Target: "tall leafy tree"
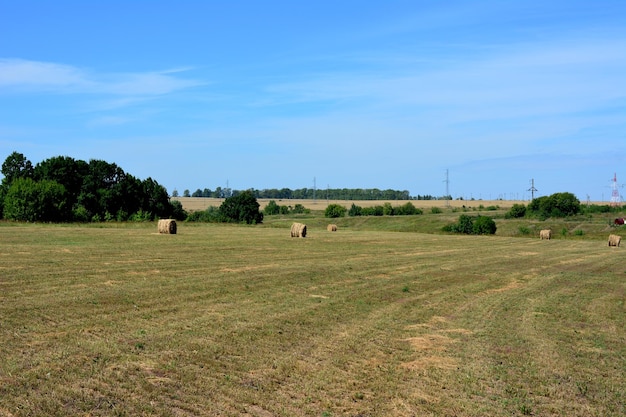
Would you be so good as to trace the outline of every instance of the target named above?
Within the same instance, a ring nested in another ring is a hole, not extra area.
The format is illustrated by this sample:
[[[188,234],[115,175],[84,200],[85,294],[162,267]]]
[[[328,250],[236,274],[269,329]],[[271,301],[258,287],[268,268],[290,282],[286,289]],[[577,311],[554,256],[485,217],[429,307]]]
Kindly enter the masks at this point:
[[[224,221],[231,222],[253,224],[263,223],[263,214],[259,210],[260,205],[252,192],[248,190],[240,193],[238,195],[227,198],[220,206],[219,211],[221,216]]]
[[[3,185],[10,185],[13,180],[17,178],[32,178],[33,174],[33,165],[23,154],[16,152],[12,152],[6,159],[2,165],[2,169],[1,171],[4,177],[2,181]]]

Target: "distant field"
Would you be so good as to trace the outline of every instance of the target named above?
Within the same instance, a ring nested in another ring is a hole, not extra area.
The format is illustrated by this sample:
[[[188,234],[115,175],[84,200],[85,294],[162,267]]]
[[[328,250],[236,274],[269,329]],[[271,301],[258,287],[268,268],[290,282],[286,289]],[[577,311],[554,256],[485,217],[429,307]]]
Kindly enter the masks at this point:
[[[443,200],[332,200],[320,199],[316,200],[308,199],[258,199],[261,210],[266,206],[269,201],[273,200],[279,205],[295,206],[296,204],[300,204],[312,210],[325,210],[328,205],[335,203],[340,204],[347,208],[354,204],[363,207],[370,207],[383,204],[388,201],[394,207],[411,202],[414,206],[419,208],[444,207],[461,207],[498,206],[504,208],[509,208],[516,203],[522,203],[527,204],[528,202],[508,200],[451,200],[447,201]],[[206,210],[210,206],[219,207],[225,199],[197,197],[173,197],[172,200],[177,200],[181,202],[185,210],[190,211]]]
[[[362,219],[349,219],[334,233],[325,231],[326,220],[311,218],[307,239],[289,238],[289,219],[258,226],[180,223],[177,235],[157,235],[154,223],[55,225],[0,223],[0,416],[347,416],[626,416],[626,281],[625,248],[608,248],[605,241],[484,236],[480,237],[362,230]],[[397,222],[403,219],[381,217],[377,222]],[[412,216],[423,222],[438,217]]]

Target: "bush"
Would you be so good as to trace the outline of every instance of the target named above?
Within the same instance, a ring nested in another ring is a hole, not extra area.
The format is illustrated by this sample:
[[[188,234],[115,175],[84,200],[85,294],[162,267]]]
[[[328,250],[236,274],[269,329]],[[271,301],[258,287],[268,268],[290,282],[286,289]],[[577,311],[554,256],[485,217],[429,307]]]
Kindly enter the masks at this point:
[[[505,215],[506,220],[507,219],[516,218],[521,218],[525,216],[526,214],[526,206],[523,204],[515,203],[511,208]]]
[[[280,213],[280,209],[279,205],[273,200],[270,200],[264,210],[264,214],[267,215],[276,215]]]
[[[336,218],[345,216],[346,212],[346,208],[338,204],[331,204],[326,208],[325,213],[325,217],[332,218]]]
[[[431,209],[431,213],[434,214],[439,214],[443,213],[442,209],[441,209],[438,207],[432,207]]]
[[[546,219],[549,217],[565,217],[577,214],[581,211],[580,201],[571,193],[566,192],[562,193],[556,193],[549,196],[538,197],[530,202],[527,208],[530,213],[531,214],[541,219]]]
[[[65,187],[55,181],[48,180],[36,181],[30,178],[17,178],[11,184],[6,193],[4,200],[4,217],[11,220],[35,222],[36,221],[62,221],[67,217],[66,208],[66,194]]]
[[[296,204],[292,210],[292,213],[297,214],[308,214],[310,213],[310,209],[306,209],[302,204]]]
[[[352,217],[355,216],[361,216],[362,214],[362,209],[361,207],[356,205],[353,203],[351,206],[351,207],[348,212],[348,215]]]
[[[229,222],[252,224],[258,224],[263,222],[263,214],[259,210],[260,206],[254,194],[250,191],[243,191],[237,195],[227,198],[221,205],[219,209],[222,221]]]
[[[423,214],[422,210],[415,207],[411,202],[408,202],[403,205],[395,209],[395,212],[399,215],[410,215]]]
[[[485,216],[478,216],[473,224],[473,234],[483,235],[490,234],[495,234],[497,227],[493,219],[489,217]]]
[[[459,218],[457,223],[450,224],[443,227],[442,230],[447,232],[467,234],[495,234],[497,228],[493,219],[486,216],[478,216],[474,221],[474,218],[468,215],[462,214]]]

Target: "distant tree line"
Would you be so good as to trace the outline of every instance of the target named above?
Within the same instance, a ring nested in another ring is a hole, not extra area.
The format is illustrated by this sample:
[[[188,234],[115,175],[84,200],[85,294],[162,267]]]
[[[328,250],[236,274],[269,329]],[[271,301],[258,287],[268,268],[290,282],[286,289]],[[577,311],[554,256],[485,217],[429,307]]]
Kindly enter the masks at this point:
[[[326,199],[331,200],[438,200],[451,199],[451,196],[440,197],[436,197],[429,195],[420,195],[413,197],[409,196],[409,191],[405,190],[401,191],[388,189],[382,190],[376,188],[368,189],[350,189],[346,188],[338,189],[314,189],[304,188],[293,190],[286,188],[280,189],[269,189],[257,190],[253,189],[245,190],[251,192],[257,199],[318,199],[322,200]],[[198,189],[192,193],[187,189],[183,191],[182,197],[201,197],[224,198],[235,196],[244,191],[234,190],[227,188],[217,187],[214,191],[208,188]],[[172,194],[173,197],[179,197],[178,191],[174,190]]]
[[[4,176],[0,185],[0,216],[6,219],[24,221],[68,222],[73,221],[84,222],[114,220],[122,221],[131,220],[153,220],[157,218],[171,218],[184,219],[186,215],[179,201],[170,201],[167,190],[151,178],[140,180],[129,174],[115,164],[93,159],[88,162],[65,156],[52,157],[34,165],[22,153],[14,152],[3,162],[1,171]]]

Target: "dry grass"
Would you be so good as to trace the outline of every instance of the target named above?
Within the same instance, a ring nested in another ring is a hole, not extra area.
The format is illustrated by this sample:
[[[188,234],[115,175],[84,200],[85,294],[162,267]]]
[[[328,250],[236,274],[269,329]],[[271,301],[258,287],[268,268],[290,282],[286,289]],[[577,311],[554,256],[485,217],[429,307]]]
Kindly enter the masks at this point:
[[[79,226],[11,225],[0,223],[0,416],[65,415],[244,416],[617,416],[626,414],[626,287],[622,248],[607,248],[606,241],[558,240],[547,241],[531,238],[449,236],[343,229],[341,234],[327,234],[325,224],[310,229],[306,239],[290,239],[284,229],[225,225],[187,225],[169,240],[154,235],[153,225]]]
[[[317,211],[323,211],[331,204],[339,204],[349,209],[353,203],[361,207],[365,207],[382,206],[385,202],[389,202],[392,206],[396,207],[401,206],[409,202],[418,208],[427,209],[431,209],[432,207],[445,208],[479,207],[481,205],[485,207],[492,206],[498,206],[502,208],[510,208],[516,203],[528,204],[528,201],[496,200],[453,200],[449,201],[441,200],[392,200],[388,201],[384,200],[333,200],[319,199],[315,200],[309,199],[257,199],[262,211],[269,202],[273,200],[279,205],[284,205],[293,207],[297,204],[301,204],[306,208]],[[223,203],[224,199],[199,197],[175,197],[171,199],[180,201],[184,209],[190,212],[204,210],[210,207],[218,207]]]

